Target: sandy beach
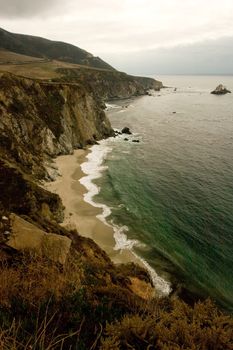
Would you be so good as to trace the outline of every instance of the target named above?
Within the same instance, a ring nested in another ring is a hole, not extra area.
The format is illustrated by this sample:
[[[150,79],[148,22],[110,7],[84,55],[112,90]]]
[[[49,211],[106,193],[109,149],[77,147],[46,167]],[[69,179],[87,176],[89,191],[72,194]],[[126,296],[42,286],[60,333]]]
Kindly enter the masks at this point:
[[[45,184],[45,188],[52,192],[56,193],[60,196],[65,207],[65,218],[62,225],[69,229],[73,229],[76,228],[80,235],[91,238],[106,252],[115,263],[125,263],[134,261],[141,264],[141,261],[135,257],[131,250],[127,249],[121,250],[115,250],[114,232],[112,227],[107,225],[98,218],[96,216],[102,213],[102,209],[95,207],[84,201],[84,195],[87,191],[86,188],[78,181],[86,175],[82,171],[80,165],[84,162],[89,150],[75,150],[73,155],[60,156],[54,160],[60,175],[56,180]]]

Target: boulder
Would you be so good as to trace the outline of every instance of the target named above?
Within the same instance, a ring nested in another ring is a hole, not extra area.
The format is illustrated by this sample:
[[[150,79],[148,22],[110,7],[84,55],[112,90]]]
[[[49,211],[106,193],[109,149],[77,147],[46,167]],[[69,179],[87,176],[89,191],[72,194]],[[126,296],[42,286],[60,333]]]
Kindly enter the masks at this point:
[[[124,138],[124,141],[128,141],[128,138]]]
[[[128,135],[132,134],[132,133],[128,127],[124,127],[121,132],[124,134],[130,134]]]
[[[47,233],[36,226],[32,224],[18,216],[12,213],[10,216],[10,224],[11,228],[9,236],[7,241],[5,242],[6,246],[10,247],[18,251],[31,250],[35,252],[39,255],[43,255],[55,262],[57,262],[63,265],[65,262],[70,249],[71,244],[71,240],[67,237],[51,233]]]
[[[231,93],[231,91],[226,88],[226,87],[221,84],[217,86],[216,89],[211,92],[211,94],[221,95],[229,93]]]
[[[137,139],[133,139],[135,140],[132,140],[132,142],[137,143],[141,142]]]

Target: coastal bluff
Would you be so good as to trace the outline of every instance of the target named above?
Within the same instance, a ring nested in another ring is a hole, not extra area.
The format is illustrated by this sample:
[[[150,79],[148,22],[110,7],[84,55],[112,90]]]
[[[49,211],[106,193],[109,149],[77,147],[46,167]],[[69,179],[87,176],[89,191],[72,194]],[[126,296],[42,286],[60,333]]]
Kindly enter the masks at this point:
[[[142,77],[132,76],[122,72],[107,70],[109,71],[97,70],[91,70],[76,68],[58,68],[56,71],[61,77],[53,80],[55,81],[70,82],[82,82],[83,85],[97,97],[104,101],[116,99],[121,99],[135,97],[145,95],[147,94],[148,90],[152,90],[159,91],[163,86],[162,82],[148,77]]]
[[[0,191],[1,195],[0,204],[0,251],[5,252],[10,260],[18,252],[30,250],[41,253],[45,240],[51,245],[56,241],[56,246],[63,243],[65,252],[52,260],[64,263],[71,251],[81,251],[82,259],[88,259],[90,263],[101,264],[101,269],[110,265],[114,271],[115,267],[106,254],[92,240],[79,236],[78,232],[71,232],[59,225],[64,220],[64,208],[59,196],[44,189],[39,181],[52,181],[57,175],[53,160],[54,158],[60,155],[72,154],[75,149],[84,148],[88,145],[96,144],[98,140],[112,136],[114,132],[104,111],[104,103],[81,84],[41,81],[18,76],[10,73],[0,73]],[[141,268],[132,266],[132,271],[128,270],[128,275],[138,279],[135,283],[140,286],[141,280],[143,285],[147,282],[150,295],[154,294],[149,274]],[[129,281],[127,289],[132,294],[133,282]],[[68,237],[72,244],[64,239],[59,240],[58,235]],[[50,261],[51,255],[50,248],[47,256]],[[139,295],[144,293],[139,290]],[[139,273],[134,272],[135,268]]]
[[[81,84],[49,83],[20,77],[7,73],[0,74],[0,128],[1,156],[8,161],[15,163],[36,178],[40,178],[46,175],[49,179],[49,173],[46,174],[45,164],[50,162],[52,158],[61,154],[68,154],[72,153],[74,149],[84,147],[87,145],[96,143],[99,140],[113,135],[113,131],[109,122],[103,110],[102,102],[93,97]]]
[[[162,83],[148,78],[135,78],[117,73],[95,73],[91,81],[91,71],[86,70],[83,78],[69,72],[57,73],[57,63],[44,61],[40,63],[50,70],[51,78],[37,79],[38,66],[18,65],[2,66],[3,71],[0,75],[0,311],[0,348],[4,350],[43,349],[47,350],[70,349],[88,350],[155,349],[232,349],[233,339],[232,333],[233,325],[232,318],[218,309],[212,301],[191,301],[187,305],[175,292],[170,296],[158,298],[148,271],[133,263],[123,264],[113,264],[109,257],[92,239],[82,236],[74,229],[66,229],[61,224],[64,218],[64,206],[59,196],[44,189],[41,182],[53,180],[57,175],[53,160],[56,156],[72,154],[75,149],[95,144],[101,139],[115,135],[110,123],[104,112],[104,100],[111,98],[124,98],[142,95],[150,88],[159,89]],[[48,70],[41,68],[40,77],[46,75]],[[9,73],[12,69],[19,74]]]

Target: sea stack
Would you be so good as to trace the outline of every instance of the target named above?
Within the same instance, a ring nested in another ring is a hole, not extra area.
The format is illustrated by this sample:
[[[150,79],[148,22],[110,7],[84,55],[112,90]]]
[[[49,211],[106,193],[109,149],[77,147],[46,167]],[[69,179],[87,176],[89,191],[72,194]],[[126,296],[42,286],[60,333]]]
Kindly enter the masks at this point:
[[[211,94],[221,95],[229,93],[231,93],[231,91],[227,89],[224,85],[221,84],[217,86],[216,89],[211,92]]]
[[[128,127],[124,127],[121,131],[122,134],[128,134],[128,135],[132,134],[132,133]]]

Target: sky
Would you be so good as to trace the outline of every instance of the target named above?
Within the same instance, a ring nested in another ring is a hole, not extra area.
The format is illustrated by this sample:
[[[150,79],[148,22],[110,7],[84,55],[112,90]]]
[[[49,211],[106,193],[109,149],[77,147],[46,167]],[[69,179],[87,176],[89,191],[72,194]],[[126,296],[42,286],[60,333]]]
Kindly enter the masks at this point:
[[[0,0],[0,27],[9,31],[40,36],[55,40],[68,42],[80,47],[100,57],[118,69],[132,74],[216,74],[233,74],[233,0],[95,0]]]

